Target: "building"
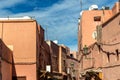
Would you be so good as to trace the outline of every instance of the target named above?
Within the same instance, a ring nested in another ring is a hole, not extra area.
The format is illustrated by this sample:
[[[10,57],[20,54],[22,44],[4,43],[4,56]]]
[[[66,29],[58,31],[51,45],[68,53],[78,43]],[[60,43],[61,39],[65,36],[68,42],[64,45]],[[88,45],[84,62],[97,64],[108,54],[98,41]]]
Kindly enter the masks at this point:
[[[51,64],[52,72],[59,72],[58,66],[58,62],[59,52],[59,46],[55,43],[52,41],[47,41],[47,43],[49,46],[51,58]]]
[[[51,57],[51,61],[52,73],[50,74],[52,74],[54,78],[56,78],[60,80],[68,80],[69,79],[69,75],[67,74],[68,64],[69,62],[70,64],[70,60],[68,60],[67,55],[70,55],[70,49],[66,46],[62,44],[57,44],[56,42],[52,41],[47,41],[47,42],[50,47]]]
[[[43,80],[46,78],[51,77],[53,76],[49,74],[51,74],[51,57],[49,45],[44,41],[42,44],[41,46],[40,44],[40,51],[39,60],[39,64],[40,66],[39,67],[40,71],[39,76],[40,74],[40,78],[38,79]],[[50,69],[47,69],[47,66],[50,66]]]
[[[0,80],[12,80],[12,51],[5,45],[1,39],[0,40]]]
[[[72,57],[69,55],[67,55],[67,62],[66,60],[67,64],[67,72],[68,80],[81,80],[79,79],[80,77],[79,65],[79,61],[73,57]]]
[[[79,61],[79,56],[78,52],[74,51],[70,51],[70,56],[76,58],[74,59],[78,59]]]
[[[44,41],[42,45],[41,46],[40,53],[39,58],[40,56],[39,60],[40,58],[39,62],[40,60],[40,70],[46,71],[46,67],[47,65],[51,65],[51,59],[50,50],[48,44]]]
[[[25,17],[21,18],[0,18],[0,37],[5,44],[7,46],[12,49],[13,55],[13,66],[11,72],[12,70],[12,77],[13,79],[26,80],[38,80],[40,76],[39,74],[40,68],[40,56],[38,55],[42,55],[40,53],[40,45],[43,44],[44,40],[44,30],[39,26],[35,20],[28,17]],[[46,62],[45,64],[47,64]]]
[[[68,72],[67,70],[69,77],[67,77],[71,80],[72,79],[76,80],[80,80],[80,67],[79,63],[80,65],[79,60],[79,56],[81,56],[77,53],[79,52],[74,51],[70,51],[70,52],[67,56],[67,68]]]
[[[102,68],[104,60],[103,59],[103,55],[99,48],[98,44],[97,43],[93,43],[93,44],[88,47],[87,46],[88,50],[86,54],[83,49],[83,51],[81,51],[83,55],[81,56],[80,63],[80,73],[81,77],[80,75],[81,79],[82,80],[83,80],[87,78],[90,80],[91,80],[94,76],[95,80],[99,80],[103,79],[102,76],[103,75],[102,72]],[[89,78],[88,76],[89,74]]]
[[[104,59],[103,68],[103,76],[104,74],[103,79],[106,80],[114,80],[112,79],[116,80],[114,79],[118,80],[120,79],[120,75],[119,77],[120,71],[119,72],[120,67],[120,63],[119,65],[120,61],[120,53],[119,55],[120,51],[120,11],[119,12],[117,13],[109,19],[109,20],[102,24],[102,39],[101,44],[102,42],[101,46],[103,54],[103,61]],[[119,11],[120,9],[119,7]],[[120,2],[119,3],[120,5]]]
[[[53,77],[58,79],[62,80],[64,80],[62,79],[67,80],[67,64],[66,60],[67,58],[66,57],[68,53],[68,48],[66,46],[60,45],[53,41],[47,41],[48,45],[50,46],[51,58],[51,63],[52,73]]]
[[[52,71],[51,75],[52,74],[54,78],[61,79],[62,79],[62,75],[59,71],[59,45],[54,42],[49,40],[50,41],[46,41],[49,46],[51,58],[51,73]]]
[[[108,20],[112,15],[112,11],[107,9],[108,10],[98,10],[94,9],[96,10],[89,10],[83,11],[82,15],[81,16],[80,22],[78,24],[78,53],[81,55],[79,56],[80,60],[79,58],[80,62],[81,76],[81,78],[84,73],[85,75],[87,71],[93,69],[93,60],[96,60],[92,58],[94,57],[90,57],[93,55],[95,55],[91,53],[86,56],[90,56],[88,60],[88,58],[87,58],[83,55],[84,53],[84,51],[83,51],[85,47],[89,47],[97,41],[97,32],[96,30],[97,26]]]
[[[106,10],[105,8],[102,10],[96,10],[84,11],[82,14],[78,28],[78,50],[81,56],[80,55],[80,60],[81,78],[82,76],[81,80],[82,80],[83,77],[87,78],[85,77],[88,75],[92,77],[89,77],[89,80],[93,79],[92,78],[93,75],[95,79],[99,80],[98,78],[102,79],[103,80],[115,80],[120,79],[119,75],[119,71],[117,71],[120,67],[118,66],[119,64],[119,46],[120,48],[119,41],[119,36],[120,28],[119,30],[120,23],[119,25],[120,13],[120,2],[116,2],[112,9],[110,10]],[[113,44],[116,43],[117,43],[118,41],[118,44]],[[88,14],[90,15],[87,15]],[[114,45],[111,45],[112,44]]]
[[[69,48],[67,46],[63,45],[59,45],[59,71],[63,76],[63,80],[67,80],[68,77],[67,72],[67,62],[68,64],[67,59],[67,54],[71,53],[70,52]]]
[[[88,46],[94,43],[95,41],[96,43],[96,38],[95,40],[96,36],[95,37],[96,33],[96,26],[99,25],[104,22],[108,20],[112,15],[112,11],[110,10],[84,10],[82,13],[80,20],[80,22],[78,24],[78,50],[80,54],[80,50],[86,45]]]

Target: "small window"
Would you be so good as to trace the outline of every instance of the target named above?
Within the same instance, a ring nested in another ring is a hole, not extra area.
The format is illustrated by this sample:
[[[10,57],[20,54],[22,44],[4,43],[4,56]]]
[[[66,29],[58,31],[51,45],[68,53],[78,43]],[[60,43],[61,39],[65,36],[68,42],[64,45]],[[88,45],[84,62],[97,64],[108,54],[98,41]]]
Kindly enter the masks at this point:
[[[73,54],[69,54],[71,55],[69,56],[73,58]]]
[[[95,16],[94,19],[94,21],[101,21],[101,16]]]

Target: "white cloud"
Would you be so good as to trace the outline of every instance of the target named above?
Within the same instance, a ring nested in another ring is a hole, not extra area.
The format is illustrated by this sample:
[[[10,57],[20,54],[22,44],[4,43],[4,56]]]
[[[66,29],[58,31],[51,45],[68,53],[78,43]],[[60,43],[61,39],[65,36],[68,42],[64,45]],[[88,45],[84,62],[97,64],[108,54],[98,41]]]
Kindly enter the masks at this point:
[[[25,13],[14,14],[14,16],[19,16],[24,15],[35,16],[38,22],[43,25],[44,29],[45,29],[46,26],[47,28],[47,30],[49,39],[53,39],[51,40],[57,39],[61,42],[65,43],[63,44],[68,43],[65,41],[70,41],[75,38],[77,37],[77,23],[79,15],[80,8],[78,7],[79,5],[79,0],[74,0],[68,1],[70,0],[66,0],[62,3],[58,4],[58,3],[54,5],[51,7],[49,7],[43,11],[38,10],[40,9],[37,10]]]
[[[6,8],[12,7],[18,4],[26,1],[27,0],[0,0],[0,5],[1,3],[0,8],[0,17],[6,17],[12,15],[14,15],[12,12],[5,9]]]
[[[79,45],[75,44],[73,45],[67,45],[69,46],[71,51],[77,51],[77,46]]]
[[[16,5],[18,3],[20,3],[26,0],[0,0],[0,5],[1,3],[0,8],[0,9],[10,7]]]

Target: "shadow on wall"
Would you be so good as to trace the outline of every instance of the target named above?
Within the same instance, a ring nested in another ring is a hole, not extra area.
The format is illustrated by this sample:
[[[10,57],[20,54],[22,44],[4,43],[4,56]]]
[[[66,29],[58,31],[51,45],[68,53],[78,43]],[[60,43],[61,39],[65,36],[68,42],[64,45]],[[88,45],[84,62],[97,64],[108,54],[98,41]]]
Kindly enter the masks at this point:
[[[12,80],[17,80],[17,78],[16,75],[17,77],[15,66],[13,56],[12,57]]]
[[[14,60],[12,55],[12,80],[26,80],[26,76],[20,76],[19,77],[17,75],[15,65],[20,63],[14,63]],[[21,64],[21,63],[20,64]]]

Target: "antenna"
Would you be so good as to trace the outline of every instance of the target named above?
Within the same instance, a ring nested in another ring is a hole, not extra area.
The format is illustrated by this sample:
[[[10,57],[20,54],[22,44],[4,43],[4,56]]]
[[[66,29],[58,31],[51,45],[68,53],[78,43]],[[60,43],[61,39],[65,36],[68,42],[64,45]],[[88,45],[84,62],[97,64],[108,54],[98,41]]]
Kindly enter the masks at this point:
[[[46,28],[46,40],[48,40],[48,38],[47,27]]]
[[[82,0],[80,0],[80,18],[82,14],[82,12],[81,14],[82,10]]]
[[[82,12],[82,0],[80,0],[80,6]]]
[[[98,6],[96,5],[91,5],[89,8],[89,10],[98,10]]]

